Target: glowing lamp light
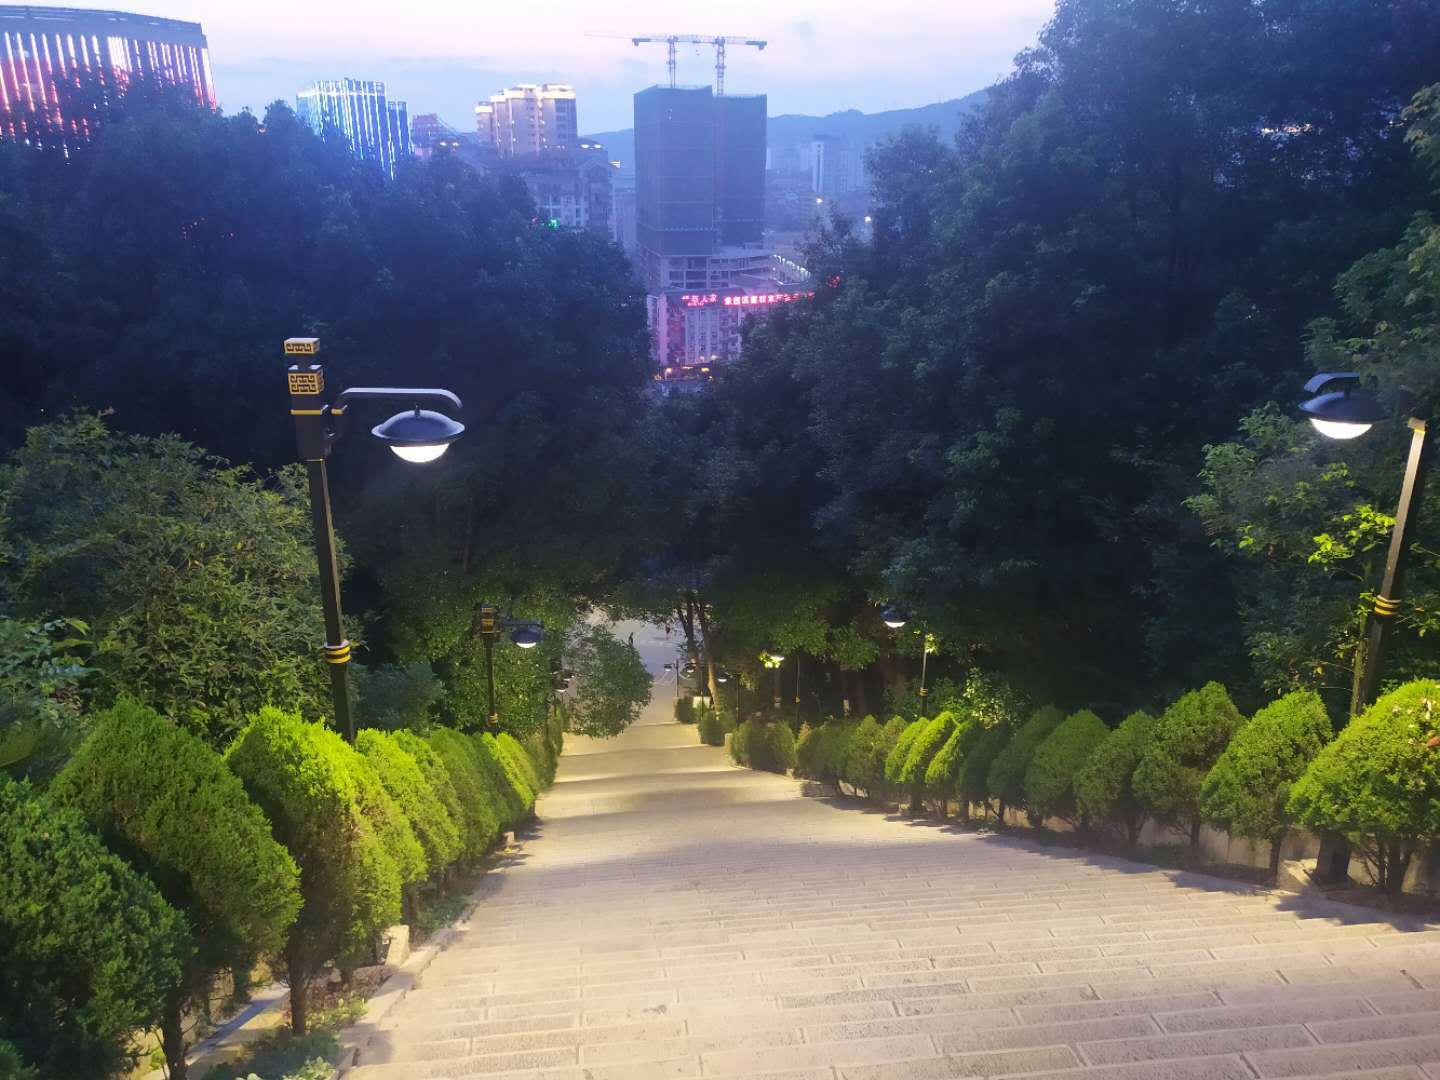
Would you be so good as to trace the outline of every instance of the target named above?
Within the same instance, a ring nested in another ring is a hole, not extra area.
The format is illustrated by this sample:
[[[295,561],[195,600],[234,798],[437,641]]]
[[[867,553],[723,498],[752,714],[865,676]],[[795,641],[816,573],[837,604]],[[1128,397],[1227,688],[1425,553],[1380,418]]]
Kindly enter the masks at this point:
[[[881,612],[881,619],[888,628],[895,630],[903,628],[908,622],[907,616],[896,607],[887,605]]]
[[[396,414],[372,429],[372,434],[387,445],[400,459],[413,463],[427,463],[439,459],[452,443],[462,436],[465,429],[463,425],[440,413],[416,408],[411,411]]]
[[[1305,384],[1305,390],[1317,396],[1302,403],[1299,408],[1310,420],[1315,429],[1328,438],[1344,440],[1353,439],[1365,434],[1377,422],[1387,417],[1387,413],[1371,394],[1359,388],[1359,374],[1351,372],[1317,374]]]
[[[543,641],[543,631],[536,627],[523,626],[516,629],[511,636],[512,643],[522,649],[532,649]]]
[[[726,684],[729,680],[729,675],[726,671],[717,670],[715,677],[717,684]]]

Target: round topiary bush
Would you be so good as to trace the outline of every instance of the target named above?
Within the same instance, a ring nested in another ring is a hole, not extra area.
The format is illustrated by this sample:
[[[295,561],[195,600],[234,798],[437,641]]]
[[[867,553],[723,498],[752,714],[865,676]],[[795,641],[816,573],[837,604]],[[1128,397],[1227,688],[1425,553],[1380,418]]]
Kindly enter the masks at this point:
[[[461,808],[459,799],[444,763],[431,745],[422,737],[405,729],[390,734],[396,745],[410,755],[417,765],[455,829],[457,840],[457,852],[452,862],[462,857],[465,849],[465,816]]]
[[[993,764],[1015,733],[1015,729],[1006,724],[998,724],[983,731],[976,739],[961,765],[958,793],[968,810],[969,804],[981,805],[988,810],[991,798],[989,787],[989,774]],[[1003,804],[997,808],[997,814],[1003,815]]]
[[[1302,825],[1342,833],[1373,866],[1377,883],[1392,895],[1400,893],[1411,859],[1420,845],[1440,838],[1440,683],[1421,679],[1384,695],[1319,752],[1301,777],[1293,785],[1288,809]]]
[[[1134,791],[1133,775],[1153,739],[1155,719],[1145,711],[1135,711],[1105,737],[1075,774],[1074,787],[1078,812],[1090,823],[1117,822],[1123,826],[1130,848],[1137,844],[1147,816],[1144,805]]]
[[[460,809],[465,857],[472,862],[481,858],[489,851],[511,814],[511,810],[502,793],[493,785],[477,750],[467,736],[453,729],[438,727],[430,732],[426,740],[447,771]]]
[[[1297,690],[1263,708],[1237,732],[1202,783],[1202,811],[1206,819],[1236,835],[1269,843],[1269,871],[1277,874],[1283,841],[1294,821],[1288,806],[1292,786],[1332,737],[1332,724],[1318,693]]]
[[[0,1031],[46,1080],[93,1080],[127,1070],[133,1063],[133,1032],[158,1024],[166,997],[180,982],[192,945],[183,920],[148,879],[106,848],[79,813],[35,796],[29,786],[0,777],[0,988]]]
[[[757,770],[785,773],[796,765],[794,735],[784,722],[768,723],[750,719],[738,728],[731,742],[731,754],[736,763]]]
[[[887,786],[893,791],[898,792],[903,787],[902,774],[911,746],[929,724],[929,720],[917,719],[907,723],[887,754],[884,767],[884,775]]]
[[[1163,822],[1189,830],[1191,850],[1198,850],[1203,816],[1201,809],[1201,788],[1205,778],[1243,721],[1224,687],[1212,681],[1200,689],[1185,694],[1161,714],[1154,727],[1152,743],[1134,773],[1133,787],[1151,815]]]
[[[900,784],[909,793],[912,808],[918,810],[925,792],[925,780],[928,767],[955,729],[954,713],[943,711],[925,724],[920,733],[911,743],[906,759],[900,771]]]
[[[375,770],[387,792],[405,816],[422,848],[427,869],[431,875],[438,874],[460,857],[463,847],[459,828],[417,761],[394,735],[374,729],[363,729],[357,735],[356,748]]]
[[[706,705],[697,711],[697,733],[702,744],[713,746],[723,746],[725,735],[731,730],[725,714],[712,705]]]
[[[1002,815],[1005,806],[1025,806],[1024,780],[1033,755],[1038,748],[1064,719],[1063,711],[1053,706],[1043,706],[1035,711],[1007,742],[991,763],[987,781],[987,789],[989,796],[999,801]],[[1037,823],[1031,812],[1032,824]]]
[[[838,787],[841,772],[855,726],[832,720],[814,728],[805,727],[796,745],[796,775],[821,781]]]
[[[884,789],[883,761],[887,752],[885,730],[873,716],[867,716],[854,728],[847,745],[844,761],[840,763],[840,778],[868,797],[878,796]]]
[[[946,811],[945,803],[951,796],[958,796],[960,773],[966,757],[985,730],[978,720],[968,717],[958,721],[944,744],[932,759],[926,771],[924,789],[927,796],[940,800],[942,817]],[[958,801],[960,817],[968,817],[968,803],[961,797]]]
[[[1076,775],[1109,734],[1109,729],[1096,714],[1088,710],[1081,710],[1068,717],[1054,729],[1036,749],[1027,768],[1023,784],[1026,804],[1030,812],[1037,818],[1059,817],[1073,825],[1087,821],[1077,808],[1074,781]]]

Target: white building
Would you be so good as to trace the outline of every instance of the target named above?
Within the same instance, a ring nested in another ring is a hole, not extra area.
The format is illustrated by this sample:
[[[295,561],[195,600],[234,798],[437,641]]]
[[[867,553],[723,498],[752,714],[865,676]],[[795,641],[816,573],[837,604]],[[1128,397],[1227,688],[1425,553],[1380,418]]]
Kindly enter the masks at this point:
[[[482,143],[493,148],[503,158],[574,152],[579,144],[576,95],[572,85],[548,84],[521,84],[504,90],[476,106],[476,127]]]

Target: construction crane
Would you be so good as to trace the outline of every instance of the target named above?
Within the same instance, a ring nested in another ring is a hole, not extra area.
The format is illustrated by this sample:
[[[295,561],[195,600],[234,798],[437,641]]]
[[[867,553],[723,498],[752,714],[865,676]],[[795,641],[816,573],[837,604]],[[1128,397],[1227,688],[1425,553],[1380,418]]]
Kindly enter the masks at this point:
[[[677,44],[712,44],[716,51],[716,69],[715,90],[717,95],[724,95],[724,78],[726,63],[726,48],[728,44],[755,47],[759,50],[764,50],[769,42],[740,36],[728,36],[656,33],[643,35],[587,35],[599,37],[628,37],[636,47],[646,43],[665,43],[668,48],[667,63],[670,87],[675,88],[677,84]]]

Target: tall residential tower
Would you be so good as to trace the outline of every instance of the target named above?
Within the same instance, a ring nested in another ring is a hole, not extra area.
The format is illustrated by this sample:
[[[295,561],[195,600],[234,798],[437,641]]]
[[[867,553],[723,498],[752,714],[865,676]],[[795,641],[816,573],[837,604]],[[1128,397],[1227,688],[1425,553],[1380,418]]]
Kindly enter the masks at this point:
[[[579,144],[575,90],[570,84],[522,84],[506,89],[476,106],[477,131],[483,144],[493,147],[500,157],[506,158],[573,152]]]
[[[318,134],[335,131],[344,138],[354,154],[363,160],[376,162],[393,177],[397,161],[410,157],[411,149],[409,120],[406,102],[387,98],[385,82],[347,79],[320,80],[297,93],[297,112],[303,122]]]

